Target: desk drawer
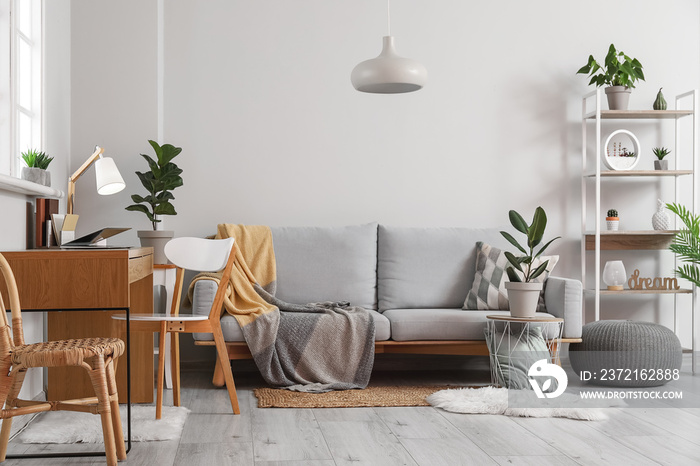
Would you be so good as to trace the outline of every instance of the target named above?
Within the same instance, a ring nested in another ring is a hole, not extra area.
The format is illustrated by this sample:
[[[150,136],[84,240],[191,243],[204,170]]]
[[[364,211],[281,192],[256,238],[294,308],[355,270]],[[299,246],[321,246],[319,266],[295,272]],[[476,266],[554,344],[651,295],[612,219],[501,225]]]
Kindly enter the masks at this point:
[[[153,270],[152,255],[144,255],[146,256],[133,257],[129,258],[129,283],[133,283],[147,276],[152,274]]]

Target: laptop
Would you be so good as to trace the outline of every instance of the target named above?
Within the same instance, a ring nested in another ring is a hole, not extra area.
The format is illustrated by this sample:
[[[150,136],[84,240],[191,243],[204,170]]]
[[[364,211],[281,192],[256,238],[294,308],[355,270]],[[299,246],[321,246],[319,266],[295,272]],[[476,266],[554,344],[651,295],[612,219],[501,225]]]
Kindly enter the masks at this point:
[[[104,244],[98,244],[100,242],[120,233],[132,229],[130,228],[123,228],[107,227],[109,228],[104,228],[61,245],[61,248],[128,248],[128,246],[107,246]]]

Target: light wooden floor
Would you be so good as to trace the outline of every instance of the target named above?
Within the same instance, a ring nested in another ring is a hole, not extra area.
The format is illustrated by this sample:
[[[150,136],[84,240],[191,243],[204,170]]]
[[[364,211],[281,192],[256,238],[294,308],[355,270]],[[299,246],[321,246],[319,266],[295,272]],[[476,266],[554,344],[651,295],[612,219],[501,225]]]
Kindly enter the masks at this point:
[[[430,407],[325,409],[258,409],[251,389],[265,385],[256,372],[236,372],[242,415],[232,416],[225,389],[214,389],[210,384],[210,371],[183,373],[183,404],[192,410],[181,438],[175,441],[135,443],[124,464],[156,466],[165,465],[257,465],[261,466],[404,465],[598,465],[644,465],[649,464],[700,465],[700,408],[608,409],[609,420],[592,422],[563,419],[536,419],[486,415],[467,415],[450,413]],[[373,379],[398,384],[475,384],[488,382],[489,376],[486,359],[474,358],[479,369],[475,371],[447,370],[438,363],[435,371],[382,371],[391,361],[378,365]],[[105,464],[99,458],[71,458],[62,460],[8,460],[5,464],[13,466],[87,464]],[[699,397],[700,393],[700,375],[690,376],[689,364],[684,364],[685,396]],[[30,446],[10,445],[16,454],[28,450],[56,451],[76,448],[72,446]]]

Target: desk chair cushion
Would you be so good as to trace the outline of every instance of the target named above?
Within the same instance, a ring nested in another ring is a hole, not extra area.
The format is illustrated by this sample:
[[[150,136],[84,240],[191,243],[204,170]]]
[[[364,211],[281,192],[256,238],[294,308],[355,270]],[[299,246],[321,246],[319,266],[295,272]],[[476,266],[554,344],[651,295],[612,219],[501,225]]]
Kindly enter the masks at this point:
[[[97,356],[106,356],[119,357],[125,352],[125,345],[123,341],[117,338],[87,338],[78,340],[64,340],[43,342],[27,345],[15,346],[11,351],[13,365],[19,365],[27,368],[40,367],[80,366],[86,358]]]

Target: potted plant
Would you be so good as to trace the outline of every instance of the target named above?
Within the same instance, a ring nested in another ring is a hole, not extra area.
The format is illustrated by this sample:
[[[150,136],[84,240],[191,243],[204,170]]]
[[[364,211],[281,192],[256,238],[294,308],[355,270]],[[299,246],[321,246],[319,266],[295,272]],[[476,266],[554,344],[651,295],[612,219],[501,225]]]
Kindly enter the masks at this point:
[[[46,186],[51,186],[51,181],[50,174],[47,169],[53,158],[35,149],[28,149],[27,151],[21,153],[22,158],[27,165],[27,167],[22,167],[21,178],[25,180]]]
[[[607,214],[606,221],[607,229],[611,231],[617,231],[619,228],[619,222],[618,211],[615,209],[608,209]]]
[[[183,150],[170,144],[160,145],[152,140],[148,140],[156,155],[156,160],[146,154],[140,154],[148,163],[150,170],[145,172],[135,172],[148,194],[144,197],[137,194],[132,195],[131,199],[135,204],[128,206],[125,210],[143,212],[152,224],[153,230],[142,230],[137,232],[142,246],[149,246],[154,248],[154,263],[159,264],[168,263],[163,250],[165,245],[174,235],[173,230],[162,230],[159,215],[176,215],[177,213],[171,201],[174,197],[171,191],[184,184],[181,176],[182,170],[172,160]]]
[[[547,222],[545,211],[541,206],[536,208],[532,222],[529,226],[520,214],[513,210],[509,210],[509,218],[512,225],[516,230],[526,235],[527,239],[527,247],[522,247],[515,238],[505,231],[500,231],[501,235],[519,250],[524,255],[516,256],[508,251],[504,253],[510,265],[505,269],[509,279],[505,284],[508,294],[511,315],[518,317],[531,317],[535,315],[540,292],[544,285],[540,282],[532,282],[547,269],[548,260],[538,264],[537,260],[551,243],[560,237],[554,238],[545,244],[535,253],[535,249],[542,241]]]
[[[666,156],[672,151],[664,147],[658,148],[660,147],[656,147],[652,149],[652,151],[658,160],[655,160],[654,163],[655,170],[668,170],[668,160],[663,160],[665,156]]]
[[[639,80],[645,81],[641,63],[635,58],[631,58],[621,51],[617,51],[615,45],[611,43],[603,65],[599,64],[590,54],[587,64],[578,70],[576,74],[588,74],[591,78],[588,85],[595,84],[598,88],[607,84],[605,91],[608,101],[609,110],[627,110],[631,89],[635,87],[634,83]]]
[[[671,251],[678,255],[686,264],[678,267],[675,271],[677,275],[700,287],[700,216],[694,214],[682,205],[669,203],[665,206],[680,218],[684,224],[685,228],[680,229],[674,238],[673,242],[669,247]]]

